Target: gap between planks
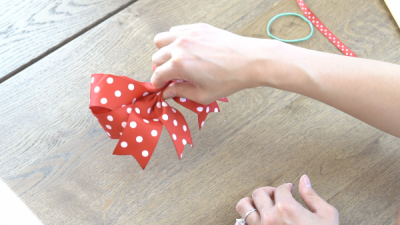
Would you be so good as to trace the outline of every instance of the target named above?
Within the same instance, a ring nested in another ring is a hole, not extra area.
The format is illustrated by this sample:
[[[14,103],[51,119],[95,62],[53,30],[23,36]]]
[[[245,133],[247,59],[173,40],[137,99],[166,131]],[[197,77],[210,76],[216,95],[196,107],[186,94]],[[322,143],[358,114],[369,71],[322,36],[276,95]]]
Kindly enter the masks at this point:
[[[58,49],[67,44],[76,38],[90,30],[103,22],[116,14],[122,11],[134,3],[139,0],[132,0],[122,5],[113,11],[110,12],[103,17],[99,19],[93,23],[84,28],[80,31],[62,41],[58,44],[54,46],[38,56],[32,59],[6,75],[5,76],[0,78],[0,84],[32,65],[40,60]]]

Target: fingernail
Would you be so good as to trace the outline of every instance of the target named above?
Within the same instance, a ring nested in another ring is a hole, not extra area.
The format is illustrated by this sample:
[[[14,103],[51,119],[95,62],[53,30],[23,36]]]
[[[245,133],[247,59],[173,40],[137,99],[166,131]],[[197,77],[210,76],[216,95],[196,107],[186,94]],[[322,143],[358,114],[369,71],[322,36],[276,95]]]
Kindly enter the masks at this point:
[[[308,176],[306,174],[304,177],[304,181],[307,187],[312,188],[310,180]]]

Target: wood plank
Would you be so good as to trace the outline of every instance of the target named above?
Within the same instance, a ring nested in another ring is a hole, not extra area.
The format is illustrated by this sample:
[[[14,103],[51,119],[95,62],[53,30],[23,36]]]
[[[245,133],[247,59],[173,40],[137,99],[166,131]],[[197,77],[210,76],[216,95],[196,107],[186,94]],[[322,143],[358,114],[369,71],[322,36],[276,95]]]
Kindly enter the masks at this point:
[[[110,155],[117,141],[108,139],[88,108],[90,74],[96,72],[119,74],[145,81],[151,77],[151,55],[157,50],[152,42],[155,34],[178,24],[204,22],[247,36],[266,37],[264,32],[269,19],[281,12],[300,12],[295,2],[287,0],[273,1],[256,0],[246,1],[206,1],[173,0],[162,2],[151,0],[141,0],[36,63],[0,85],[1,140],[0,145],[0,177],[45,224],[233,224],[236,218],[235,205],[242,197],[249,196],[255,188],[268,185],[276,186],[291,181],[298,187],[298,179],[303,174],[308,174],[316,191],[339,210],[342,224],[394,224],[398,208],[400,184],[400,139],[384,133],[328,106],[303,96],[269,88],[259,88],[242,91],[229,97],[229,104],[221,104],[222,112],[210,116],[201,132],[197,132],[195,115],[182,108],[192,131],[195,149],[185,148],[182,161],[177,159],[171,139],[164,132],[146,170],[142,170],[132,157]],[[307,4],[336,35],[361,57],[400,63],[398,48],[400,41],[396,26],[383,2],[378,0],[343,0],[332,2],[308,0]],[[287,17],[274,23],[273,32],[280,37],[288,38],[307,33],[307,25],[299,19]],[[321,34],[317,33],[310,40],[296,45],[317,50],[339,53]],[[300,201],[297,191],[294,196]]]
[[[131,4],[135,1],[133,0],[94,0],[86,1],[58,0],[39,1],[29,0],[18,0],[14,1],[0,1],[0,82],[1,82],[20,71],[41,58],[102,21]]]

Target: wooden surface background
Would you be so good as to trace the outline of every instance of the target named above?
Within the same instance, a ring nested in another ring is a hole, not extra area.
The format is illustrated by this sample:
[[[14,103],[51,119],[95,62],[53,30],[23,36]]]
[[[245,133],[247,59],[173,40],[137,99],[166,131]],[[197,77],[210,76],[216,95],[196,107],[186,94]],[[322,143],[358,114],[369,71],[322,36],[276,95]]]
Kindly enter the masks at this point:
[[[246,36],[266,38],[265,28],[271,17],[284,12],[301,12],[294,0],[240,0],[202,1],[178,0],[163,1],[139,0],[131,4],[127,1],[89,1],[81,11],[63,15],[61,21],[54,23],[53,15],[43,14],[40,25],[31,29],[39,35],[25,36],[11,31],[2,38],[0,76],[8,78],[0,84],[0,179],[9,186],[44,224],[234,224],[235,218],[240,218],[235,211],[236,203],[260,186],[276,186],[288,181],[295,184],[295,198],[300,200],[297,190],[299,177],[303,174],[308,174],[316,191],[339,210],[341,224],[395,224],[400,200],[400,139],[384,133],[324,104],[300,95],[265,87],[245,90],[228,97],[231,102],[219,104],[223,112],[209,116],[201,133],[196,130],[196,115],[180,107],[191,128],[195,148],[186,147],[182,160],[178,160],[172,142],[167,134],[163,133],[147,168],[143,171],[133,157],[111,155],[117,141],[109,139],[88,109],[90,74],[97,72],[124,75],[146,82],[151,78],[151,56],[156,50],[153,40],[154,35],[175,25],[203,22]],[[361,57],[396,63],[400,63],[400,32],[383,1],[379,0],[346,0],[330,1],[306,0],[307,4],[328,28]],[[309,31],[308,24],[295,17],[284,17],[273,23],[272,31],[277,37],[292,38],[306,36]],[[315,50],[341,54],[318,31],[311,39],[295,45]],[[5,14],[0,14],[1,31],[18,25],[18,20],[11,19],[4,23]],[[7,3],[8,9],[17,11],[25,1]],[[51,32],[40,33],[40,26],[51,27]],[[24,69],[14,74],[8,75],[28,62]],[[56,4],[67,5],[77,2],[61,1]],[[69,31],[60,36],[56,33],[60,30]],[[121,9],[111,16],[106,13]],[[36,15],[37,9],[26,13]],[[20,29],[30,29],[26,23]],[[16,46],[27,51],[16,51]],[[49,8],[56,3],[48,1]],[[19,44],[18,34],[24,40]],[[97,20],[102,21],[90,27]]]

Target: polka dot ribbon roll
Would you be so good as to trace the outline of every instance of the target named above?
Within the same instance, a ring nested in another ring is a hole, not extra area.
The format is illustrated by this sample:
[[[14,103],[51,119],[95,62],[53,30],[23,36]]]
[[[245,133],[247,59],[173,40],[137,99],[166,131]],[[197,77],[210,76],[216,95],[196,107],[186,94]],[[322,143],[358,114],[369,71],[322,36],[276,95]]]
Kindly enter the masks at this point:
[[[165,88],[155,90],[149,82],[140,82],[124,76],[118,76],[107,74],[93,74],[91,79],[90,98],[90,109],[110,138],[119,140],[113,154],[120,155],[132,155],[144,170],[156,146],[162,131],[163,126],[165,126],[174,143],[179,159],[181,159],[183,150],[186,144],[193,144],[189,128],[184,117],[179,111],[172,107],[163,99],[162,94]],[[199,128],[201,129],[209,112],[220,112],[220,110],[216,101],[208,105],[202,105],[184,98],[172,98],[179,104],[198,114],[198,118]],[[227,98],[222,98],[221,101],[227,102]]]
[[[353,52],[336,37],[315,15],[307,6],[304,2],[304,0],[297,0],[297,2],[304,14],[321,33],[333,44],[345,55],[353,57],[357,57],[357,55]]]

